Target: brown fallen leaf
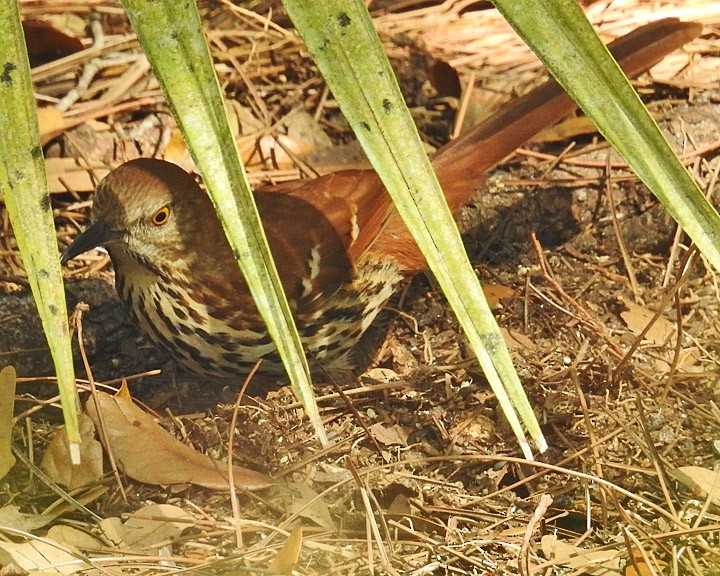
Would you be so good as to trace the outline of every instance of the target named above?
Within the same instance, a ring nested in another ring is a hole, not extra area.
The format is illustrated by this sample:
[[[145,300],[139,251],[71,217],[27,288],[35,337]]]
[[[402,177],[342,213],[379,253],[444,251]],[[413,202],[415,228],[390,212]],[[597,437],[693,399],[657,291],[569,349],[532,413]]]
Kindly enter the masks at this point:
[[[517,331],[508,329],[504,327],[501,327],[501,332],[506,344],[510,350],[526,350],[533,351],[537,348],[533,341],[526,336]]]
[[[288,575],[292,574],[293,569],[297,562],[302,548],[302,528],[297,526],[290,534],[268,569],[269,573],[273,574]]]
[[[80,420],[80,450],[81,462],[79,466],[71,463],[68,441],[64,426],[57,430],[43,455],[41,462],[41,468],[57,483],[71,490],[97,482],[103,476],[103,452],[101,444],[95,439],[95,430],[92,421],[86,414],[82,414]]]
[[[288,169],[295,166],[294,157],[304,157],[314,148],[310,144],[283,134],[266,134],[258,138],[254,136],[246,139],[241,138],[238,142],[238,147],[243,161],[249,168],[256,164],[262,165],[269,160],[272,160],[272,165],[279,169]],[[289,156],[288,151],[292,153],[293,157]]]
[[[184,444],[162,428],[152,417],[140,409],[131,399],[112,396],[106,393],[97,392],[97,403],[102,413],[108,441],[120,469],[130,477],[143,483],[161,485],[189,483],[217,490],[225,490],[229,488],[226,465],[198,452]],[[233,473],[235,487],[251,490],[266,488],[276,483],[273,479],[249,469],[233,466]],[[86,411],[98,429],[100,424],[95,404],[92,399],[86,404]]]
[[[410,433],[407,429],[397,424],[390,426],[388,426],[380,421],[370,426],[370,431],[375,439],[383,445],[396,445],[407,446],[407,440]]]
[[[619,551],[610,549],[587,549],[568,544],[554,535],[547,535],[542,537],[541,542],[542,551],[546,559],[551,560],[575,571],[579,574],[586,574],[592,576],[618,576],[622,575],[621,566],[624,562]]]
[[[532,142],[539,143],[551,143],[567,141],[580,136],[597,133],[597,129],[593,123],[585,116],[576,116],[567,119],[555,125],[544,129],[531,139]]]
[[[488,283],[482,286],[483,292],[487,300],[490,307],[494,308],[505,301],[510,301],[514,296],[517,291],[512,288],[499,284]]]
[[[625,567],[624,576],[653,576],[660,573],[664,573],[667,566],[667,564],[656,560],[656,566],[652,567],[647,564],[641,551],[634,548],[632,550],[632,561],[628,561]],[[659,572],[657,568],[662,570]]]
[[[141,508],[124,521],[118,517],[111,517],[103,519],[100,523],[100,530],[105,538],[119,548],[127,550],[138,548],[151,549],[157,545],[173,541],[180,537],[183,531],[195,524],[196,519],[186,511],[174,505],[162,504],[154,504]]]
[[[270,500],[275,503],[280,503],[293,515],[297,515],[312,521],[327,530],[332,531],[337,530],[324,499],[319,497],[317,493],[309,486],[305,484],[295,483],[286,483],[288,484],[278,485],[273,487],[269,495]]]
[[[703,498],[709,498],[716,506],[720,506],[720,470],[713,470],[698,466],[685,466],[671,470],[670,475],[692,490],[696,494]]]
[[[627,311],[621,313],[621,317],[632,332],[636,335],[640,334],[655,315],[655,312],[643,306],[638,305],[628,299],[623,299],[623,303],[626,307]],[[673,335],[676,331],[676,325],[665,317],[659,316],[644,336],[645,339],[650,341],[656,345],[664,345]]]
[[[79,559],[74,552],[47,538],[40,540],[30,540],[20,543],[0,541],[0,549],[9,555],[13,564],[29,573],[65,574],[67,575],[79,572],[87,573],[92,570],[93,566]]]
[[[19,506],[15,505],[0,506],[0,526],[6,527],[25,532],[32,532],[44,527],[55,519],[57,515],[51,514],[42,514],[21,512]]]
[[[62,498],[58,498],[43,510],[43,514],[50,515],[57,517],[62,517],[69,513],[77,511],[76,502],[83,506],[88,506],[92,503],[97,501],[110,491],[110,487],[103,484],[98,484],[85,488],[79,492],[73,493],[73,502],[69,502]]]
[[[23,24],[23,31],[29,56],[34,66],[82,51],[84,47],[80,38],[69,34],[61,22],[44,20],[25,20]]]
[[[65,547],[77,550],[95,550],[100,549],[105,545],[102,541],[89,534],[85,531],[73,526],[60,524],[51,526],[48,530],[47,537]]]

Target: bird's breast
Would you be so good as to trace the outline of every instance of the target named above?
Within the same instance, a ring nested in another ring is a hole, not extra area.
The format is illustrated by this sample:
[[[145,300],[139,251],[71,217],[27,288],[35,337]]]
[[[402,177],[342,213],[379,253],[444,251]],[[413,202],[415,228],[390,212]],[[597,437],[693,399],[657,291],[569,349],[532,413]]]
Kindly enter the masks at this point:
[[[172,274],[153,274],[141,266],[125,267],[123,263],[115,268],[117,289],[131,317],[143,333],[166,350],[183,368],[198,374],[219,378],[227,378],[246,374],[259,359],[263,358],[263,372],[281,376],[284,371],[277,351],[251,299],[243,282],[213,278],[197,278],[188,271],[177,270]],[[350,370],[352,366],[352,349],[394,292],[403,277],[392,262],[379,260],[362,262],[351,281],[307,306],[300,305],[293,311],[303,344],[311,359],[315,359],[332,372]]]

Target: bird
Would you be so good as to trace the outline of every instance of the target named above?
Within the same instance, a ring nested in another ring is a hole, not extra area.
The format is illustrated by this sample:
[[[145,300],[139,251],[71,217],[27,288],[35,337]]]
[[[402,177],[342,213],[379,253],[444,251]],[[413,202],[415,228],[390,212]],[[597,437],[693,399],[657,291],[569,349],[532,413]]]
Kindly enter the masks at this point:
[[[117,292],[138,328],[186,370],[212,378],[227,379],[245,375],[260,358],[264,374],[280,377],[284,372],[281,360],[249,293],[210,200],[193,176],[175,164],[160,159],[138,158],[118,166],[103,179],[95,190],[91,225],[74,240],[60,258],[63,263],[99,245],[107,249],[114,267]],[[257,189],[253,196],[304,347],[311,358],[331,375],[353,373],[357,343],[404,280],[425,269],[425,261],[374,170],[347,170],[309,180],[300,180]],[[433,165],[451,210],[456,211],[468,202],[487,172],[540,130],[575,110],[572,101],[552,79],[533,91],[505,105],[491,118],[444,147],[433,157]],[[637,75],[699,33],[698,26],[672,21],[654,22],[615,41],[611,47],[628,75]]]

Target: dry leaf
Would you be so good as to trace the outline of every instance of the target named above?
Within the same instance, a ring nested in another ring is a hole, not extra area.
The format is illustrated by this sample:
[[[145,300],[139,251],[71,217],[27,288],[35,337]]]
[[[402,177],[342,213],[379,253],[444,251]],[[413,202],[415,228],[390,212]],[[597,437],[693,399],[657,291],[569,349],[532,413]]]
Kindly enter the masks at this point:
[[[515,296],[516,291],[509,287],[498,284],[484,284],[482,287],[483,292],[491,308],[495,308],[500,304],[510,300]]]
[[[129,399],[98,392],[97,401],[102,413],[107,436],[117,463],[121,470],[129,476],[143,483],[165,485],[183,483],[190,483],[220,490],[228,489],[226,463],[215,461],[185,445],[165,430]],[[251,490],[265,488],[275,483],[272,479],[255,471],[235,466],[233,471],[235,487]],[[100,425],[93,399],[86,404],[86,411],[98,429]]]
[[[459,75],[455,67],[443,60],[438,59],[433,62],[429,69],[428,79],[440,98],[441,97],[461,98],[462,87]]]
[[[384,445],[396,445],[407,446],[407,441],[410,431],[399,425],[387,426],[381,422],[372,425],[369,429],[375,439],[380,443]]]
[[[377,383],[388,383],[396,381],[400,379],[400,375],[396,372],[389,368],[375,367],[368,370],[363,374],[363,378],[371,380]]]
[[[448,432],[450,436],[457,445],[462,446],[469,444],[483,444],[491,442],[497,431],[497,425],[491,418],[479,413],[475,413],[451,426]]]
[[[633,334],[637,335],[641,333],[656,313],[642,306],[636,304],[628,300],[623,300],[623,304],[627,307],[627,311],[621,313],[622,318]],[[650,341],[655,345],[664,345],[673,335],[676,331],[676,325],[661,315],[650,328],[644,338]]]
[[[150,548],[156,545],[163,545],[173,541],[180,537],[183,531],[195,524],[195,518],[184,510],[176,506],[165,504],[153,504],[140,509],[124,522],[118,517],[106,518],[100,522],[100,528],[105,538],[121,549]]]
[[[287,135],[291,138],[298,141],[304,142],[314,150],[331,148],[336,145],[316,119],[311,115],[305,111],[301,110],[290,114],[286,119],[285,123]]]
[[[45,526],[57,517],[52,514],[42,514],[26,513],[20,512],[19,506],[13,505],[8,505],[0,508],[0,526],[10,527],[25,532],[31,532]]]
[[[510,350],[527,350],[532,351],[536,349],[536,344],[526,336],[516,331],[501,327],[501,333],[506,344]]]
[[[12,453],[11,448],[13,421],[13,416],[16,380],[15,370],[11,365],[3,369],[0,373],[0,478],[3,478],[15,464],[15,459]]]
[[[543,553],[546,559],[555,561],[582,574],[588,574],[592,576],[618,576],[622,574],[621,569],[622,558],[617,550],[590,550],[577,547],[561,541],[554,535],[542,536],[541,544]]]
[[[272,160],[272,165],[280,169],[288,169],[295,166],[295,161],[293,157],[303,157],[313,150],[313,146],[301,140],[294,139],[286,135],[276,133],[263,135],[259,139],[254,136],[249,138],[241,138],[238,142],[238,147],[243,161],[250,170],[251,165],[262,163],[268,160]],[[293,153],[291,157],[287,152]]]
[[[93,571],[92,566],[78,559],[76,555],[69,551],[59,544],[46,538],[42,540],[35,540],[19,543],[0,541],[0,549],[11,555],[12,563],[29,572],[44,571],[57,574],[72,574],[82,571],[86,573]]]
[[[82,414],[80,420],[80,450],[81,462],[78,466],[71,463],[67,436],[64,427],[60,427],[55,433],[41,460],[41,468],[57,483],[71,490],[97,482],[103,476],[103,452],[101,444],[95,439],[95,429],[92,421],[86,414]]]
[[[625,576],[653,576],[658,573],[647,564],[641,552],[636,549],[632,549],[633,561],[627,561],[625,568]]]
[[[256,135],[262,132],[266,127],[264,123],[255,116],[251,109],[243,105],[235,99],[225,99],[225,107],[227,114],[233,137],[237,140],[240,136]]]
[[[111,489],[106,485],[99,484],[85,489],[81,492],[73,495],[73,499],[83,505],[86,506],[98,500],[107,493]],[[58,497],[58,499],[47,507],[42,513],[59,517],[72,512],[76,512],[77,508],[63,498]]]
[[[162,158],[167,161],[171,162],[178,165],[187,171],[192,172],[196,170],[196,167],[191,157],[183,139],[182,135],[179,130],[174,130],[170,139],[163,152]]]
[[[703,498],[709,498],[716,506],[720,506],[720,470],[712,470],[697,466],[684,466],[670,471],[671,475],[694,492]]]
[[[336,529],[326,504],[322,498],[318,498],[318,494],[310,487],[304,484],[292,483],[279,485],[272,488],[272,500],[282,502],[282,506],[290,511],[291,514],[296,514],[309,520],[328,530],[334,531]],[[289,506],[285,503],[288,501],[292,502]]]
[[[682,348],[679,353],[676,364],[676,368],[684,373],[688,373],[692,372],[696,373],[704,371],[703,367],[698,365],[704,355],[698,347],[692,346],[687,348]],[[663,356],[663,358],[656,358],[654,363],[658,370],[662,373],[668,372],[670,370],[675,354],[674,350],[669,350]]]
[[[79,550],[97,550],[105,547],[105,543],[100,540],[95,538],[86,532],[72,526],[59,524],[49,528],[47,537],[55,541],[64,546]]]
[[[268,569],[270,573],[275,574],[290,575],[299,558],[302,547],[302,527],[297,527],[291,533],[273,561],[270,565]]]

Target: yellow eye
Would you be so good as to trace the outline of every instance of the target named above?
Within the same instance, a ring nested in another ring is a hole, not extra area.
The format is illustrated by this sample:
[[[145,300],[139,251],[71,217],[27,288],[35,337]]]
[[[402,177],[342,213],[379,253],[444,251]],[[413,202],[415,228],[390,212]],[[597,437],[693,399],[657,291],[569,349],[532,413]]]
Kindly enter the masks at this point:
[[[170,210],[169,206],[165,206],[161,208],[152,216],[151,221],[154,225],[158,226],[162,226],[169,220],[170,214]]]

